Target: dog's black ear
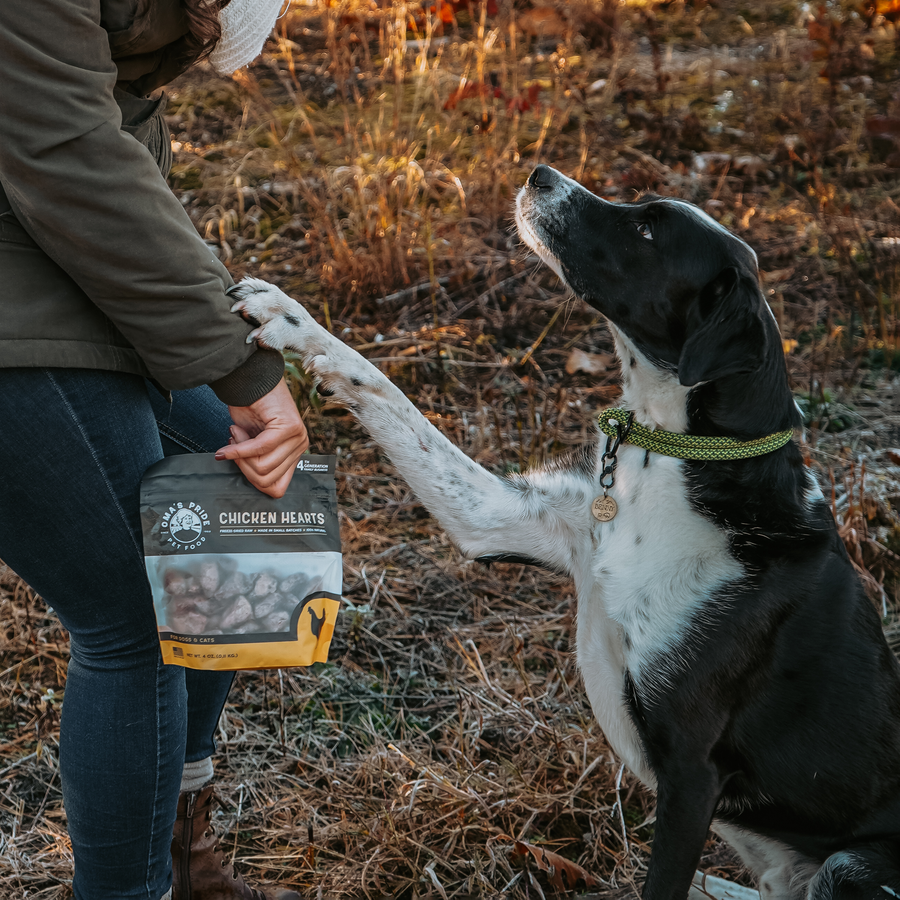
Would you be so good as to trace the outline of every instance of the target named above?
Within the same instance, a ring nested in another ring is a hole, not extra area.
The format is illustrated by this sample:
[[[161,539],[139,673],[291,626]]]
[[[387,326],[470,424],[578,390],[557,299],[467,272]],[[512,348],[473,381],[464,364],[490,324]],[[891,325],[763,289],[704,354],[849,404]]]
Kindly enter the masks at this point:
[[[741,372],[752,371],[761,363],[766,341],[765,329],[760,317],[759,289],[754,281],[732,266],[724,269],[700,291],[689,318],[687,339],[682,349],[678,365],[679,382],[686,387]]]

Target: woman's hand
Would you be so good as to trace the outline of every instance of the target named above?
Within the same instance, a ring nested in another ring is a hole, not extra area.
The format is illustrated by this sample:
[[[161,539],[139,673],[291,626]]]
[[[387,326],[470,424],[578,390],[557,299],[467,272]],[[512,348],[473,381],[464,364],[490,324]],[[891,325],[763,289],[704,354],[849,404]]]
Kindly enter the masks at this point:
[[[229,412],[235,424],[230,429],[232,437],[228,445],[216,452],[216,459],[233,459],[247,479],[260,491],[276,498],[284,496],[299,458],[310,447],[307,431],[286,383],[282,380],[277,387],[249,406],[243,407],[229,406]]]

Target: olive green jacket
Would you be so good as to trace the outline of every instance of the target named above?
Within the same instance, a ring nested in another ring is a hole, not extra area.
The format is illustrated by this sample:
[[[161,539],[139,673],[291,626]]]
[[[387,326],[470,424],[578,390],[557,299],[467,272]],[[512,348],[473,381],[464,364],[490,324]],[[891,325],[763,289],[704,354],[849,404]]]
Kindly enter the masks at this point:
[[[247,405],[272,389],[283,375],[281,355],[245,344],[249,327],[231,312],[226,292],[233,280],[200,237],[163,177],[171,162],[169,134],[162,117],[164,98],[147,99],[147,95],[182,72],[193,60],[187,48],[188,25],[178,0],[0,0],[0,366],[52,366],[114,370],[149,376],[169,390],[208,384],[230,405]]]

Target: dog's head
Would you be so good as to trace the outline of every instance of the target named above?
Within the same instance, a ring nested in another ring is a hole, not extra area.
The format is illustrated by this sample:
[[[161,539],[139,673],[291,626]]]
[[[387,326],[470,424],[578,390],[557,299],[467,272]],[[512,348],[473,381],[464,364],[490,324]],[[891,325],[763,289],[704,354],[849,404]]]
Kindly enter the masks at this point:
[[[650,195],[631,203],[613,203],[600,198],[548,166],[540,165],[534,170],[517,198],[516,219],[521,237],[579,296],[606,316],[652,364],[675,374],[681,385],[690,386],[757,369],[774,341],[780,344],[773,318],[759,288],[756,255],[750,247],[698,208],[684,201]]]

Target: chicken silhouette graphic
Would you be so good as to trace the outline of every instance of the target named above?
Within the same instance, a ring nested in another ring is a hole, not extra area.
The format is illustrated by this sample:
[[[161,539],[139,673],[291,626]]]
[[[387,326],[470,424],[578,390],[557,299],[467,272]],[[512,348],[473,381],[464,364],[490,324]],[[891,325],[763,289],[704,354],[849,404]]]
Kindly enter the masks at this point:
[[[310,628],[313,635],[318,638],[320,635],[322,626],[326,618],[324,612],[321,616],[318,616],[312,606],[308,606],[307,609],[310,614],[311,618]]]

